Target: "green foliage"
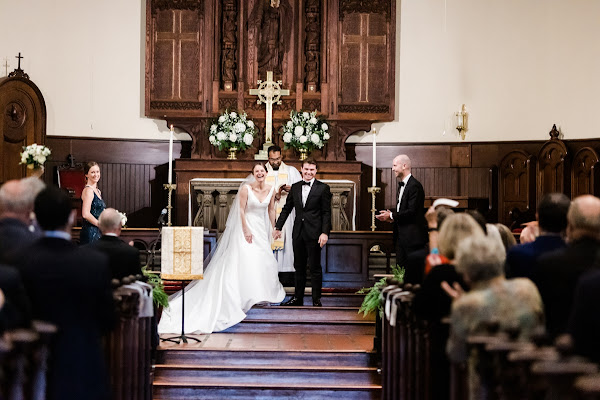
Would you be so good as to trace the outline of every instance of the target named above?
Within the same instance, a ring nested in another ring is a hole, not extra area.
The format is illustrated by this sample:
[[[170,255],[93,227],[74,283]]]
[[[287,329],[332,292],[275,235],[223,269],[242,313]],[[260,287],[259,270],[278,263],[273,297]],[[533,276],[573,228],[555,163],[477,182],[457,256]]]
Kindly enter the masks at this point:
[[[163,281],[159,275],[153,272],[148,270],[148,265],[141,268],[143,273],[147,278],[149,284],[153,286],[152,294],[154,304],[158,306],[163,306],[163,308],[169,308],[169,303],[168,296],[164,290],[164,286]]]
[[[373,287],[367,288],[363,288],[356,293],[361,294],[366,294],[358,312],[359,314],[362,312],[364,317],[378,310],[382,317],[383,309],[383,305],[380,296],[383,288],[387,286],[386,278],[382,278],[374,284]],[[403,267],[397,265],[392,267],[392,272],[396,280],[401,283],[403,282],[405,271]]]

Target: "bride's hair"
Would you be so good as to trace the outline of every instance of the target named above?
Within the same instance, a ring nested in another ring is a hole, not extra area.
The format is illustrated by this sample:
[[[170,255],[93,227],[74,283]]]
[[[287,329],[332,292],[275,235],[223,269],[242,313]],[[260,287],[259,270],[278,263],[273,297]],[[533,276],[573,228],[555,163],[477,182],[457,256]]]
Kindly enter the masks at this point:
[[[255,162],[252,167],[251,172],[253,175],[254,171],[254,170],[256,166],[260,166],[264,168],[265,168],[264,164],[261,162]]]

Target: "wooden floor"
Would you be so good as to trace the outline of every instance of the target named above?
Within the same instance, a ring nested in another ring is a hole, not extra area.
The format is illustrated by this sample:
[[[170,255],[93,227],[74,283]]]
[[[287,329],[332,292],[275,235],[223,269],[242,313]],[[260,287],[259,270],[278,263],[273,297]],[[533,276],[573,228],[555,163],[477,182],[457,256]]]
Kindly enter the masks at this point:
[[[373,345],[374,323],[372,316],[365,319],[357,313],[362,297],[346,293],[331,293],[323,296],[323,308],[270,306],[253,308],[243,322],[223,332],[206,335],[189,335],[201,340],[200,344],[192,341],[184,345],[161,341],[154,373],[153,399],[319,399],[336,397],[346,399],[378,399],[381,392],[380,377],[374,363]]]

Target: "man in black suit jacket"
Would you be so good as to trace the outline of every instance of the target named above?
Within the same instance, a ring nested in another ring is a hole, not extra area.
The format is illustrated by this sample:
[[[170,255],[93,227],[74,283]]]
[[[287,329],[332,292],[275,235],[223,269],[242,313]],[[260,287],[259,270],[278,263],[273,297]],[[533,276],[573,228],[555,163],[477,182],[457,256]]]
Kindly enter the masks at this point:
[[[411,161],[409,157],[405,155],[399,155],[393,159],[392,169],[398,179],[398,202],[395,210],[383,210],[375,217],[379,220],[392,223],[393,227],[396,256],[396,264],[403,267],[409,254],[423,248],[427,242],[425,226],[426,222],[424,216],[424,203],[425,197],[424,190],[420,182],[411,175]]]
[[[575,352],[580,355],[586,357],[595,363],[600,363],[600,343],[598,339],[600,336],[600,315],[598,312],[598,304],[600,304],[600,271],[597,259],[594,270],[584,274],[579,280],[575,293],[574,299],[569,321],[568,331],[573,337]]]
[[[282,304],[289,306],[303,305],[303,301],[306,282],[306,270],[307,264],[311,272],[313,306],[321,306],[322,275],[321,258],[321,249],[327,242],[331,227],[331,194],[329,186],[315,179],[317,171],[317,163],[311,159],[307,159],[302,163],[302,180],[293,184],[284,206],[276,223],[275,230],[273,234],[276,239],[280,237],[282,228],[291,211],[295,208],[296,212],[292,234],[294,254],[295,282],[295,293],[292,299]]]
[[[121,220],[121,216],[114,208],[107,208],[100,215],[98,221],[98,225],[102,235],[100,239],[87,246],[100,251],[108,256],[109,260],[109,266],[111,270],[111,278],[120,280],[125,276],[142,274],[140,263],[139,250],[123,242],[119,237],[122,225]]]
[[[538,205],[536,215],[539,225],[540,234],[533,242],[525,243],[514,246],[508,250],[507,254],[505,272],[507,278],[524,277],[534,280],[533,273],[537,260],[542,254],[565,247],[565,243],[562,236],[567,226],[567,214],[570,204],[570,199],[565,195],[561,193],[550,193],[543,196]]]
[[[14,264],[16,256],[20,250],[33,242],[38,237],[29,228],[35,195],[29,188],[25,180],[9,180],[0,187],[0,263],[9,264]]]
[[[44,236],[22,251],[17,266],[31,301],[33,318],[47,321],[57,325],[58,331],[51,347],[48,369],[48,399],[105,399],[110,397],[110,387],[104,360],[102,336],[111,329],[114,322],[114,309],[107,256],[91,249],[78,247],[71,242],[70,231],[76,216],[67,194],[55,187],[48,187],[39,194],[35,201],[35,212],[40,226],[44,232]]]
[[[572,200],[567,216],[567,246],[541,255],[537,260],[533,274],[533,281],[537,285],[545,308],[546,324],[548,334],[554,337],[566,331],[577,282],[581,276],[595,268],[595,262],[600,250],[600,199],[590,195],[584,195]]]

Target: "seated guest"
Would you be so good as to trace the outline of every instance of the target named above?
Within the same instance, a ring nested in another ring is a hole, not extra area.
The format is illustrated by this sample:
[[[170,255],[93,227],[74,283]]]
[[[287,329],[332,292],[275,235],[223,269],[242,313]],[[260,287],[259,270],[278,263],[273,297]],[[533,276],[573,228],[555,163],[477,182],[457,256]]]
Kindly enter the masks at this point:
[[[484,333],[487,325],[493,321],[499,321],[501,329],[519,327],[521,338],[527,338],[536,330],[543,326],[543,310],[540,296],[534,284],[528,279],[521,279],[506,280],[503,273],[506,254],[502,244],[492,238],[484,238],[472,236],[463,240],[458,246],[455,259],[456,269],[472,289],[464,295],[461,290],[453,290],[447,285],[447,290],[454,300],[452,305],[450,335],[447,344],[447,353],[452,362],[463,362],[469,360],[469,399],[478,399],[483,398],[477,377],[477,360],[467,354],[467,339],[469,335]]]
[[[33,208],[34,196],[28,185],[22,180],[9,180],[0,187],[0,263],[9,264],[13,264],[15,260],[15,256],[21,249],[34,241],[38,237],[29,230]]]
[[[559,193],[551,193],[543,196],[538,205],[536,215],[538,222],[539,230],[539,234],[534,241],[518,245],[510,249],[507,255],[506,264],[506,275],[508,278],[519,277],[525,277],[533,279],[532,275],[537,258],[544,253],[561,248],[565,246],[562,236],[567,226],[567,214],[571,200],[563,194]]]
[[[4,294],[5,303],[0,316],[0,332],[7,330],[19,328],[26,328],[30,326],[31,318],[31,305],[22,281],[21,276],[16,268],[8,265],[0,264],[0,289]]]
[[[500,223],[496,223],[495,226],[497,228],[506,251],[510,250],[512,247],[516,245],[516,240],[513,234],[510,230],[506,225]]]
[[[552,338],[566,331],[576,285],[580,277],[585,273],[596,267],[594,263],[600,249],[600,199],[590,195],[585,195],[576,198],[571,203],[567,215],[567,226],[566,230],[567,246],[544,254],[538,257],[533,274],[533,281],[537,285],[545,307],[546,323],[547,332]]]
[[[596,363],[600,363],[600,343],[598,339],[600,336],[600,315],[598,312],[598,304],[600,304],[600,270],[585,273],[580,279],[577,285],[569,322],[568,331],[572,336],[576,353],[585,357]]]
[[[119,280],[126,276],[142,274],[140,263],[139,250],[134,247],[127,244],[119,238],[121,231],[121,216],[114,208],[106,208],[100,215],[98,221],[98,226],[102,234],[99,240],[87,245],[108,255],[112,278]]]
[[[471,236],[481,239],[485,236],[480,224],[477,223],[474,218],[465,213],[449,215],[444,221],[439,233],[438,242],[440,254],[444,256],[448,259],[447,263],[434,266],[426,276],[420,289],[416,294],[413,303],[415,313],[424,318],[437,321],[449,314],[451,304],[451,300],[441,287],[441,282],[446,282],[451,285],[457,283],[461,286],[465,287],[462,277],[457,273],[453,263],[456,250],[460,242]]]
[[[523,228],[521,230],[519,238],[519,243],[524,244],[533,242],[540,234],[539,229],[538,221],[531,221],[526,223],[522,224]]]
[[[79,248],[72,243],[70,232],[75,219],[75,212],[66,193],[55,187],[47,187],[36,197],[34,207],[38,222],[45,235],[22,251],[17,264],[32,305],[33,318],[50,322],[58,326],[58,333],[51,347],[51,355],[48,366],[48,399],[106,399],[110,395],[108,376],[105,368],[102,336],[111,329],[113,322],[113,305],[108,260],[105,255],[88,248]]]

